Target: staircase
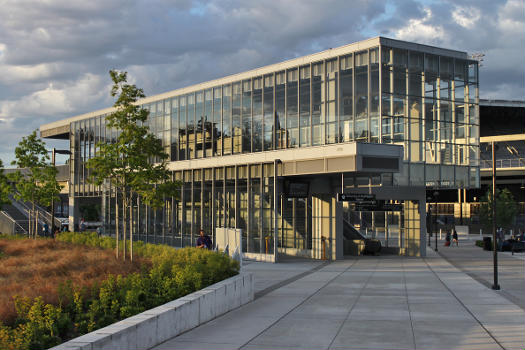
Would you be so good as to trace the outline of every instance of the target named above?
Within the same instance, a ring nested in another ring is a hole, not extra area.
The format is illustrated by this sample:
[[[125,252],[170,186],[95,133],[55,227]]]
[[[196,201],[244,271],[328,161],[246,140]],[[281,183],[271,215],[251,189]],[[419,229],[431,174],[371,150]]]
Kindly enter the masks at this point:
[[[5,213],[18,224],[18,229],[16,233],[24,233],[24,234],[28,232],[28,217],[14,206],[10,204],[8,205],[4,205],[2,208],[4,213]],[[21,231],[23,232],[18,232]]]

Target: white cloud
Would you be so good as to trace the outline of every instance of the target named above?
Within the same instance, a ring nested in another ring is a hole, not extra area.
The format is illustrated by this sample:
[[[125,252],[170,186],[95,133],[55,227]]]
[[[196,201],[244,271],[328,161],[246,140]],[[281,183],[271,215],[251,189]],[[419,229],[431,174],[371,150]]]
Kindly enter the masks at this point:
[[[0,158],[11,157],[15,137],[26,135],[41,124],[109,106],[113,103],[109,95],[109,69],[127,70],[131,79],[149,95],[158,93],[352,42],[372,36],[382,35],[470,52],[486,52],[485,65],[481,71],[481,94],[523,98],[524,84],[523,48],[525,44],[525,6],[522,0],[490,0],[485,1],[459,0],[447,2],[420,0],[325,0],[208,0],[99,0],[81,1],[59,0],[0,0],[0,119],[4,119],[0,129],[10,136],[0,140]]]
[[[433,17],[432,11],[428,6],[423,10],[425,14],[424,18],[410,19],[405,27],[399,28],[395,33],[396,37],[403,40],[431,43],[443,42],[446,38],[446,33],[443,26],[430,24]]]
[[[452,17],[456,23],[465,28],[469,29],[473,28],[476,23],[481,17],[481,13],[479,9],[472,7],[456,6],[452,13]]]

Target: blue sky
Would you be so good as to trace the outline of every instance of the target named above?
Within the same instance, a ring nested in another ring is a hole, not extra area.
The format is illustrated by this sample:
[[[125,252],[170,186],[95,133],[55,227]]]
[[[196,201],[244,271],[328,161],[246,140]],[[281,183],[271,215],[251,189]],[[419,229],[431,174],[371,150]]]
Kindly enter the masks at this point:
[[[524,99],[525,5],[523,0],[467,0],[463,1],[411,0],[386,1],[366,0],[327,0],[323,1],[291,0],[270,1],[260,0],[99,0],[81,1],[59,0],[0,0],[0,133],[0,158],[6,164],[12,160],[14,148],[21,138],[45,123],[110,106],[113,102],[109,95],[110,82],[108,71],[114,68],[128,71],[130,78],[150,96],[192,84],[379,35],[464,51],[486,53],[480,75],[481,98]],[[65,143],[47,142],[51,146],[66,147]]]

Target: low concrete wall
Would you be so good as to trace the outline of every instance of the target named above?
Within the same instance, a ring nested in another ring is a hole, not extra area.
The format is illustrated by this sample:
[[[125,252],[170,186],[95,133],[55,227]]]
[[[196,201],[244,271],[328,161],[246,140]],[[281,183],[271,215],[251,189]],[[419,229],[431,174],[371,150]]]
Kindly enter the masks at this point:
[[[52,348],[50,350],[100,350],[104,349],[113,350],[121,349],[138,350],[149,349],[165,341],[253,300],[254,296],[254,282],[252,273],[242,273],[235,276],[183,297],[146,311],[85,335],[76,338]]]
[[[245,259],[262,262],[268,262],[275,263],[275,255],[273,254],[269,254],[251,253],[247,253],[243,252],[243,258]]]

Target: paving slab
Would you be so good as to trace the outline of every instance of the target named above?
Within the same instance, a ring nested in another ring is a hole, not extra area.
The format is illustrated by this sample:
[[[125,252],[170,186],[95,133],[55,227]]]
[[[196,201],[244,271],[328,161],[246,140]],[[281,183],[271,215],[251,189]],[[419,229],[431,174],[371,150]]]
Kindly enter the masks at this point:
[[[160,345],[154,350],[181,349],[356,349],[433,349],[480,350],[487,349],[522,350],[525,343],[525,314],[522,308],[465,273],[433,251],[425,258],[410,258],[394,256],[363,257],[348,259],[324,265],[320,262],[294,261],[275,264],[251,263],[246,266],[254,275],[256,282],[260,275],[263,280],[258,286],[259,295],[254,301]]]

